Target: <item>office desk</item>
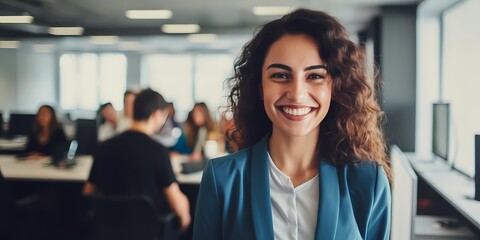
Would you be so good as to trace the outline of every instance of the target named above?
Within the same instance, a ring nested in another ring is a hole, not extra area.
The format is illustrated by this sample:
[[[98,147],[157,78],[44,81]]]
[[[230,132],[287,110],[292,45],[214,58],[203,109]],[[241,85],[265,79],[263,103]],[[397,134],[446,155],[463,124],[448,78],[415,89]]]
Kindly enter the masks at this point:
[[[418,174],[418,176],[425,180],[426,183],[450,204],[476,228],[480,231],[480,201],[476,201],[472,199],[474,195],[474,180],[463,175],[455,171],[451,170],[447,163],[440,160],[432,161],[425,161],[425,157],[420,157],[413,153],[408,153],[406,154],[415,170]]]
[[[202,179],[203,171],[193,172],[195,173],[183,174],[181,173],[182,169],[182,163],[187,162],[189,161],[188,156],[184,155],[180,155],[171,159],[171,162],[172,168],[174,172],[178,182],[182,184],[200,184]]]
[[[92,163],[92,156],[77,156],[77,164],[71,168],[63,169],[52,166],[46,166],[50,161],[48,157],[37,160],[24,160],[20,161],[15,158],[15,155],[0,155],[0,169],[5,179],[10,180],[23,180],[46,181],[55,181],[78,182],[84,182],[88,177]]]
[[[5,179],[10,180],[58,181],[71,181],[82,182],[87,180],[89,175],[92,164],[92,156],[77,156],[77,163],[74,167],[67,169],[63,169],[45,165],[51,161],[47,158],[36,160],[26,160],[20,161],[15,159],[15,155],[0,155],[0,169]],[[200,184],[203,172],[201,171],[188,174],[181,174],[181,163],[188,161],[188,157],[180,156],[180,157],[172,159],[172,167],[176,176],[177,180],[180,184]]]
[[[0,138],[0,153],[5,154],[15,154],[23,152],[25,150],[26,146],[28,140],[26,136],[22,136],[24,137],[18,137],[10,139],[8,138]]]

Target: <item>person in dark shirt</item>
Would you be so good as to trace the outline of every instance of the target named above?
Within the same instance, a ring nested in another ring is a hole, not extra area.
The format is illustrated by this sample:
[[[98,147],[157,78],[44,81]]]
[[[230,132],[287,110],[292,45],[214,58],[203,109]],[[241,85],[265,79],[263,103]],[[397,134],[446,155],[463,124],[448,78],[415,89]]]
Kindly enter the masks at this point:
[[[46,156],[51,156],[57,154],[62,154],[66,149],[67,143],[67,139],[65,134],[62,128],[57,119],[55,111],[52,106],[46,105],[42,105],[39,109],[36,116],[32,131],[29,135],[27,145],[25,150],[27,154],[28,158],[40,158]]]
[[[181,192],[172,169],[167,149],[150,137],[162,127],[168,115],[166,108],[167,104],[160,94],[150,89],[146,89],[139,93],[134,103],[134,120],[129,130],[102,143],[94,155],[94,160],[88,180],[84,187],[84,194],[113,195],[146,195],[152,199],[160,213],[171,210],[179,217],[182,230],[187,229],[191,221],[188,198]]]

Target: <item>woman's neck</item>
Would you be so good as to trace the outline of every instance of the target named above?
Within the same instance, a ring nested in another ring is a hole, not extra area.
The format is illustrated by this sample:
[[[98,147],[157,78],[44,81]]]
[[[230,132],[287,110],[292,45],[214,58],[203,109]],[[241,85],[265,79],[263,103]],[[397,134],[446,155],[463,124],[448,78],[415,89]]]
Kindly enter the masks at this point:
[[[291,178],[294,186],[298,185],[314,177],[318,172],[318,161],[316,157],[316,152],[319,133],[318,131],[313,131],[307,135],[298,137],[285,135],[279,131],[272,130],[272,135],[269,140],[269,152],[272,159],[278,169]]]

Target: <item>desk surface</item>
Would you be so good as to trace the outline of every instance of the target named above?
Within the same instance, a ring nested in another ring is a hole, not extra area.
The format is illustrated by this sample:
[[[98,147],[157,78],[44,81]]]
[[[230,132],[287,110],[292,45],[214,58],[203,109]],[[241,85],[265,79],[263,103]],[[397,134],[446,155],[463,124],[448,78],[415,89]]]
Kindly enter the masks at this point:
[[[45,166],[51,161],[47,158],[36,160],[28,160],[18,161],[14,155],[0,155],[0,169],[5,179],[16,180],[56,181],[77,181],[82,182],[87,180],[89,175],[92,164],[92,156],[77,156],[77,163],[74,167],[67,169],[60,169],[53,166]],[[172,159],[172,166],[178,182],[182,184],[200,184],[203,172],[201,171],[188,174],[181,174],[181,163],[188,160],[188,158],[181,156],[180,157]]]
[[[480,228],[480,201],[473,200],[475,184],[474,186],[474,180],[455,171],[451,170],[450,166],[445,162],[437,160],[435,161],[425,161],[425,158],[420,157],[412,153],[406,153],[407,156],[418,175],[424,179],[426,183],[430,185],[433,189],[456,209],[479,230]]]
[[[28,138],[25,136],[21,137],[18,137],[10,139],[6,138],[0,138],[0,150],[24,150],[26,146]]]
[[[63,169],[48,165],[50,159],[46,157],[46,158],[35,160],[24,160],[20,161],[16,159],[14,155],[0,155],[0,169],[5,179],[16,180],[27,180],[50,181],[77,181],[81,182],[86,180],[88,177],[92,163],[92,159],[91,156],[77,156],[77,163],[73,168]]]

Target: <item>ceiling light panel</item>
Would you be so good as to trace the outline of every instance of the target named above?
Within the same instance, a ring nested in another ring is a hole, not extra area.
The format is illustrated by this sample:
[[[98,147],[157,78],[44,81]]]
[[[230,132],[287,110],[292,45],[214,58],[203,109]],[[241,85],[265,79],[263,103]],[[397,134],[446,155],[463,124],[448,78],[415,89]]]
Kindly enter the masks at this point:
[[[0,48],[6,48],[11,49],[18,48],[20,44],[20,42],[18,41],[0,41]]]
[[[5,23],[22,24],[28,24],[33,22],[33,17],[31,16],[25,15],[27,16],[0,16],[0,23]]]
[[[127,10],[125,14],[127,18],[134,19],[170,19],[173,15],[172,11],[168,10]]]
[[[200,31],[200,26],[197,24],[164,24],[166,25],[162,25],[161,30],[165,33],[196,33]]]
[[[94,44],[116,44],[118,41],[118,36],[91,36],[90,38],[90,42]]]
[[[255,15],[262,16],[277,16],[284,15],[290,13],[293,9],[292,7],[280,6],[256,6],[258,7],[254,7],[253,10],[252,10]]]
[[[48,32],[53,35],[82,35],[84,30],[83,27],[50,27]]]

